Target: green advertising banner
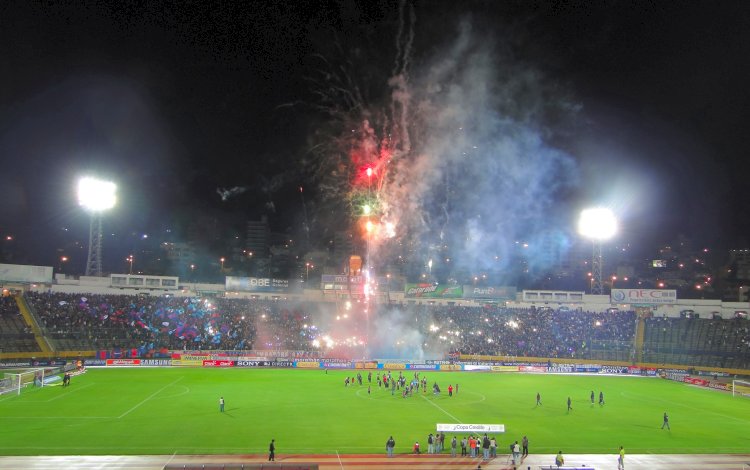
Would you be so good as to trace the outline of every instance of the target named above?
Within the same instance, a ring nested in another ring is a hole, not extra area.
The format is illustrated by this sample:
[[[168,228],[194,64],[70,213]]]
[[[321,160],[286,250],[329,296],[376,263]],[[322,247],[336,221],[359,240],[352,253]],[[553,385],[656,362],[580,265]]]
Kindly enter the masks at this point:
[[[459,285],[444,285],[428,283],[407,283],[405,289],[405,296],[408,298],[462,298],[463,294],[463,286]]]

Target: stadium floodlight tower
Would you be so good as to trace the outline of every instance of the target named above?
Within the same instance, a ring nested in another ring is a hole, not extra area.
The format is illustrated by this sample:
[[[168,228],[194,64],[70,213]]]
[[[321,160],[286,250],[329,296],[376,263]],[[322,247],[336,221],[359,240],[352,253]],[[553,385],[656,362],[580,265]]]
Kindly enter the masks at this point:
[[[613,212],[609,209],[601,207],[582,210],[578,224],[578,233],[591,240],[593,244],[592,265],[592,275],[591,294],[602,294],[602,274],[604,262],[602,252],[602,243],[607,240],[611,239],[615,234],[617,230],[617,222]]]
[[[102,276],[102,213],[107,210],[111,209],[116,204],[116,185],[112,182],[99,180],[94,178],[84,177],[79,180],[78,185],[78,204],[90,213],[89,249],[85,274],[88,276]]]

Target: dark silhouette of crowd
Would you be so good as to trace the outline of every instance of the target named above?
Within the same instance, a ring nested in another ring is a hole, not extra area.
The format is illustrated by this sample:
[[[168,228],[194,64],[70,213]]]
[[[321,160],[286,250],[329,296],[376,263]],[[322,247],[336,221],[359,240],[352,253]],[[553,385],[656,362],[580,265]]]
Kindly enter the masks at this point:
[[[13,296],[0,296],[0,351],[19,351],[26,352],[38,350],[31,328],[26,323],[22,316],[15,299]]]
[[[750,322],[744,319],[712,319],[655,317],[646,319],[643,355],[643,361],[659,364],[676,364],[698,366],[708,366],[744,369],[750,369]]]

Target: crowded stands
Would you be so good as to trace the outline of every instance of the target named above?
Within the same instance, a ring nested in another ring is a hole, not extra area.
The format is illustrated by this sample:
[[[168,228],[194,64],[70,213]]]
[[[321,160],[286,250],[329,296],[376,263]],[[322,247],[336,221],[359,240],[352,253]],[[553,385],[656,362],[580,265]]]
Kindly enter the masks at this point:
[[[338,303],[299,303],[277,300],[44,293],[28,292],[25,296],[31,311],[56,350],[107,350],[116,348],[144,357],[173,350],[286,350],[324,357],[363,358],[368,353],[364,343],[369,335],[370,354],[420,360],[404,338],[410,335],[421,356],[438,359],[459,354],[633,362],[636,357],[635,338],[639,320],[633,311],[588,312],[546,308],[516,309],[499,306],[379,305],[368,315],[365,305],[357,304],[344,310]],[[739,320],[672,318],[650,318],[645,321],[643,362],[654,363],[750,368],[750,336],[746,322]],[[0,322],[17,322],[12,332],[26,327],[11,298],[1,304]]]

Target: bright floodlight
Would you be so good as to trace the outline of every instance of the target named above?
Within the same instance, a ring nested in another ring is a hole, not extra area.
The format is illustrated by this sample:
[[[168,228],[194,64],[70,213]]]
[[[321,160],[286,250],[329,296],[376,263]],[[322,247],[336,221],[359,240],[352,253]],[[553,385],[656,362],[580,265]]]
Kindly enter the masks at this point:
[[[617,222],[612,211],[606,208],[593,208],[584,210],[581,213],[578,225],[578,232],[582,235],[593,240],[601,241],[609,239],[613,237],[617,230]]]
[[[116,202],[116,185],[112,182],[99,180],[92,178],[86,177],[79,180],[78,187],[78,197],[79,205],[92,212],[100,212],[112,208]]]

